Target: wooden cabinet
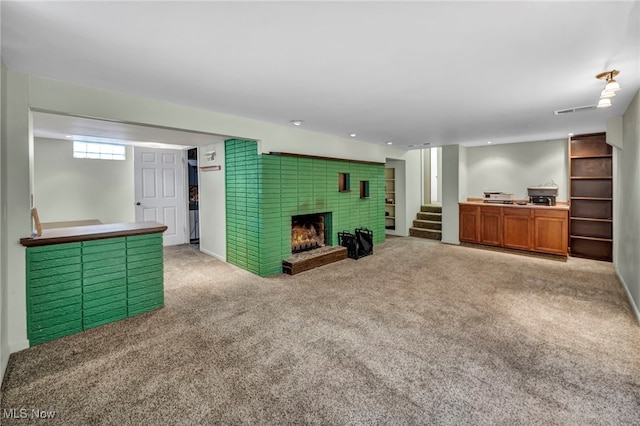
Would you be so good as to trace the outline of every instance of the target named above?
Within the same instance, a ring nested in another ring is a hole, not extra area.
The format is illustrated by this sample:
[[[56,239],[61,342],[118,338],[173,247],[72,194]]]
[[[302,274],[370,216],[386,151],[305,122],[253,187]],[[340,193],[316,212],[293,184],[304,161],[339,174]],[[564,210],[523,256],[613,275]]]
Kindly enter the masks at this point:
[[[480,236],[479,237],[480,221],[480,206],[472,205],[459,205],[459,241],[475,243],[479,242]]]
[[[459,205],[459,238],[461,242],[477,243],[487,245],[566,256],[568,252],[568,209],[528,206],[519,207],[511,206],[496,206],[470,203]]]
[[[573,136],[569,141],[570,201],[570,249],[571,255],[601,260],[612,261],[613,233],[613,182],[612,147],[606,143],[606,137],[604,133]]]
[[[568,212],[560,210],[543,210],[539,209],[534,211],[534,250],[536,251],[567,256],[568,252]]]
[[[502,245],[502,228],[501,217],[502,207],[488,206],[480,206],[480,238],[479,242],[482,244],[498,246]]]
[[[534,210],[522,208],[511,208],[505,207],[503,210],[503,246],[508,248],[524,250],[530,250],[534,247],[533,238],[533,224],[532,217]]]

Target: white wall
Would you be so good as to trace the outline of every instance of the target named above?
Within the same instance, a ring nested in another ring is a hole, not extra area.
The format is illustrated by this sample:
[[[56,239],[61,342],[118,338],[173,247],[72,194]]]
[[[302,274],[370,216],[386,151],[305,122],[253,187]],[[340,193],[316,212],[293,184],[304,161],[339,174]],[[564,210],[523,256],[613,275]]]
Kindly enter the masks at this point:
[[[3,220],[2,241],[2,255],[5,260],[3,274],[5,281],[3,308],[6,320],[6,332],[3,336],[6,340],[8,349],[12,353],[28,347],[26,332],[25,264],[25,248],[19,244],[19,239],[31,235],[29,153],[31,144],[30,137],[28,93],[28,79],[26,75],[6,69],[6,90],[3,94],[6,98],[6,121],[3,126],[5,136],[2,159],[2,182],[4,193],[2,209]]]
[[[423,197],[422,191],[424,183],[421,178],[422,154],[422,150],[410,150],[404,155],[405,163],[405,171],[406,175],[405,180],[405,227],[402,235],[409,236],[409,228],[413,226],[413,222],[416,218],[417,213],[420,211],[421,202]]]
[[[199,166],[205,166],[210,165],[203,156],[210,151],[215,151],[215,161],[210,164],[221,165],[221,171],[204,171],[200,170],[198,180],[199,201],[200,251],[226,261],[226,211],[225,188],[225,158],[224,143],[221,142],[207,146],[198,149],[199,160]]]
[[[35,151],[34,166],[34,202],[42,222],[55,222],[75,220],[97,219],[105,223],[135,222],[134,168],[133,151],[131,146],[126,147],[126,160],[73,159],[73,142],[69,140],[43,139],[37,138],[34,142]]]
[[[640,319],[640,188],[640,91],[638,91],[629,106],[623,117],[623,150],[616,152],[617,166],[614,192],[617,200],[614,211],[614,221],[615,225],[614,241],[616,257],[616,269],[619,277],[624,285],[639,322]]]
[[[29,75],[29,95],[31,107],[47,111],[98,118],[198,131],[231,136],[246,139],[258,140],[259,153],[272,152],[287,152],[384,163],[386,158],[401,158],[405,151],[386,145],[371,144],[350,138],[343,138],[305,130],[294,126],[287,122],[279,125],[145,98],[70,84]]]
[[[7,241],[5,234],[7,227],[7,222],[6,207],[7,203],[6,190],[6,177],[5,173],[6,169],[6,127],[7,123],[6,116],[6,77],[7,77],[5,64],[0,60],[0,383],[4,375],[8,362],[10,352],[8,344],[8,322],[6,305],[8,284],[7,277]]]
[[[568,171],[567,140],[563,139],[554,140],[494,145],[467,148],[467,175],[466,184],[468,197],[483,197],[483,191],[500,191],[514,194],[515,198],[527,198],[527,187],[540,185],[552,179],[559,187],[558,200],[567,201]]]
[[[465,149],[458,145],[449,145],[442,147],[442,172],[441,176],[442,186],[441,196],[442,204],[442,243],[459,244],[459,208],[458,204],[460,200],[460,152]]]

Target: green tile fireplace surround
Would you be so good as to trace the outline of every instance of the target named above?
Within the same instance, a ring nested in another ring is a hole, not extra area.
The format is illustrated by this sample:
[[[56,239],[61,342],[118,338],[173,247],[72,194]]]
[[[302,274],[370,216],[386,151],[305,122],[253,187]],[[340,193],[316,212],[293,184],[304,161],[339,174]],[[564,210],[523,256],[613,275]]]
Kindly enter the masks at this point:
[[[228,262],[263,277],[282,273],[282,260],[291,256],[291,216],[320,213],[325,213],[327,232],[327,245],[338,245],[337,233],[346,230],[353,232],[355,228],[364,227],[373,230],[374,244],[382,243],[385,237],[384,214],[384,165],[335,160],[279,155],[258,155],[256,142],[234,139],[225,141],[226,217],[226,246]],[[339,177],[340,173],[347,174],[351,190],[339,192]],[[360,181],[368,181],[368,197],[361,196]]]

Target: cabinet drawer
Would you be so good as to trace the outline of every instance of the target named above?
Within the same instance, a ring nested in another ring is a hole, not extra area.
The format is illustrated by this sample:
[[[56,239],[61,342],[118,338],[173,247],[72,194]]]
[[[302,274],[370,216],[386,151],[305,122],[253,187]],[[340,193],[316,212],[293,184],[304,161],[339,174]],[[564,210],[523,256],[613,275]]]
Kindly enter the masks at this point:
[[[564,210],[542,209],[534,209],[535,218],[536,217],[543,217],[560,218],[564,218],[568,217],[568,210]]]
[[[511,208],[505,207],[507,208],[503,208],[503,215],[506,216],[531,217],[532,215],[532,209],[528,208]]]

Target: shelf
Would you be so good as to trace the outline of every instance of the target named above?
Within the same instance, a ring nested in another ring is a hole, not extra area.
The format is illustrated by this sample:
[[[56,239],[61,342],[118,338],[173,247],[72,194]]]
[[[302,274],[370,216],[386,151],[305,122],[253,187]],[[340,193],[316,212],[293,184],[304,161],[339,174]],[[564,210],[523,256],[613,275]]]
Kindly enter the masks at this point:
[[[570,179],[579,180],[585,179],[592,180],[603,179],[607,179],[611,180],[612,178],[612,176],[570,176]]]
[[[596,218],[574,217],[570,217],[571,220],[589,221],[592,222],[601,222],[612,223],[614,219]]]
[[[570,197],[571,200],[580,200],[599,201],[610,201],[614,200],[610,197]]]
[[[591,237],[575,235],[570,235],[570,238],[575,239],[587,240],[592,241],[608,242],[612,242],[614,240],[606,238]]]
[[[394,220],[397,218],[394,216],[385,216],[385,219],[390,219]]]
[[[389,181],[390,182],[395,181],[395,179],[385,179],[385,181]]]
[[[570,159],[580,159],[599,158],[612,158],[612,154],[600,154],[598,155],[584,155],[574,156],[570,156]]]
[[[395,207],[397,205],[393,204],[387,204],[389,203],[385,204],[385,206]]]
[[[386,194],[395,194],[395,191],[385,191]]]

